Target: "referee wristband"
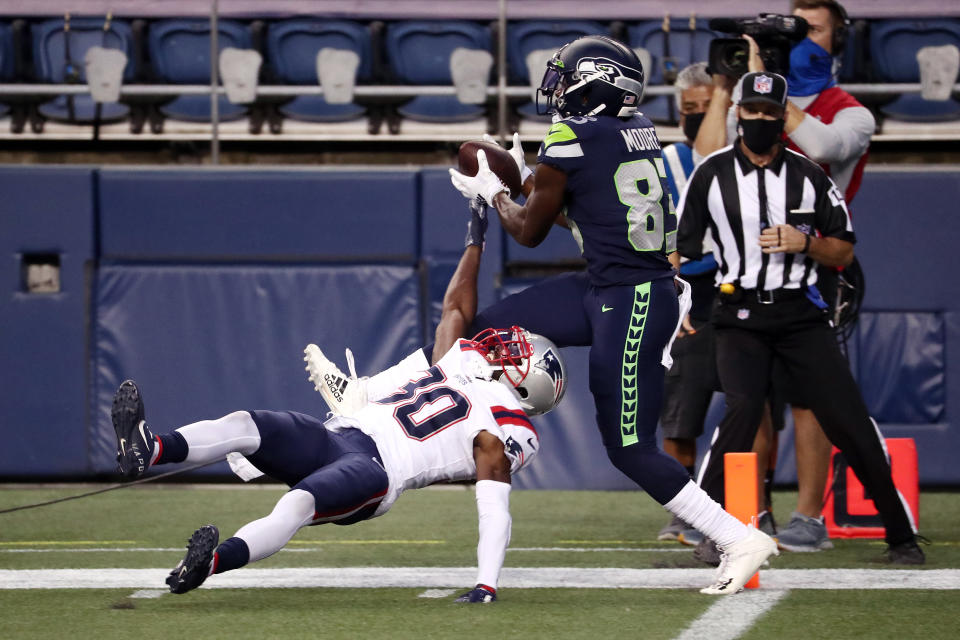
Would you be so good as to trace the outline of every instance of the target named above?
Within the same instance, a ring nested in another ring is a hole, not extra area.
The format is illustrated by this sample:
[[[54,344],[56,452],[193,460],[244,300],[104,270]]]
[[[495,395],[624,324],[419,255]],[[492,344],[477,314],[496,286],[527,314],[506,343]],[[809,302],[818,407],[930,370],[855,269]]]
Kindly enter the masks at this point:
[[[804,246],[802,252],[803,253],[807,253],[809,249],[811,241],[811,237],[809,234],[805,234],[805,239]]]

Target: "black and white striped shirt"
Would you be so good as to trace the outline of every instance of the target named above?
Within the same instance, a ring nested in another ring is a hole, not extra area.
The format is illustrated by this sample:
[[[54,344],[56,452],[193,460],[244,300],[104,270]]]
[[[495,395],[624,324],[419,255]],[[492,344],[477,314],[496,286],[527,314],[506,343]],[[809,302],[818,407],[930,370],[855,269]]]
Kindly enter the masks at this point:
[[[706,157],[691,176],[681,198],[679,208],[678,249],[682,256],[692,259],[700,258],[703,236],[708,227],[711,232],[719,265],[716,284],[732,283],[745,289],[771,290],[780,288],[795,289],[814,285],[817,279],[815,262],[802,253],[763,254],[758,243],[761,228],[790,223],[805,233],[855,242],[850,216],[842,195],[836,186],[820,167],[804,156],[784,148],[765,168],[756,167],[740,149],[738,142]]]

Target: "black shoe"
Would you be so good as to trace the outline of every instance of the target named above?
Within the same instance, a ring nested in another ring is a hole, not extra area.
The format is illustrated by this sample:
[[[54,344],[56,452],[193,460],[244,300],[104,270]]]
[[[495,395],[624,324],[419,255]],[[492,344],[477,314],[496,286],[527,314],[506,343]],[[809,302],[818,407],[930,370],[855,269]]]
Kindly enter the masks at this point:
[[[131,379],[122,383],[115,394],[112,407],[111,416],[117,439],[117,458],[119,470],[125,479],[132,479],[141,476],[149,466],[155,446],[154,437],[144,421],[144,405],[137,385]]]
[[[925,564],[925,555],[923,551],[919,546],[916,539],[912,539],[907,541],[893,545],[889,545],[885,553],[890,563],[894,564],[909,565],[921,565]]]
[[[720,552],[715,542],[708,537],[704,537],[694,549],[693,554],[695,558],[711,566],[719,566],[721,561]]]
[[[206,579],[210,573],[215,551],[219,541],[219,530],[213,525],[205,525],[195,531],[188,542],[186,556],[170,573],[166,581],[171,593],[180,594],[185,593],[200,586]]]

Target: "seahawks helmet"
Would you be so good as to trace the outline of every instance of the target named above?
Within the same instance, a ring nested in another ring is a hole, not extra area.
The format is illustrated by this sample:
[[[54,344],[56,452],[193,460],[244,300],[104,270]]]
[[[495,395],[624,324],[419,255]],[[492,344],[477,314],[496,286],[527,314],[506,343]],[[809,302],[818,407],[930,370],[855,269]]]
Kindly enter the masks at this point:
[[[641,63],[635,52],[624,44],[606,36],[583,36],[561,47],[548,63],[537,96],[537,110],[539,114],[546,114],[554,111],[563,117],[605,115],[626,118],[635,114],[643,93],[645,79]],[[546,104],[541,106],[540,95],[546,98]]]
[[[528,332],[516,326],[506,329],[488,329],[476,335],[473,340],[490,367],[490,376],[511,390],[527,415],[541,415],[553,409],[562,399],[566,384],[565,368],[557,347],[545,337]]]

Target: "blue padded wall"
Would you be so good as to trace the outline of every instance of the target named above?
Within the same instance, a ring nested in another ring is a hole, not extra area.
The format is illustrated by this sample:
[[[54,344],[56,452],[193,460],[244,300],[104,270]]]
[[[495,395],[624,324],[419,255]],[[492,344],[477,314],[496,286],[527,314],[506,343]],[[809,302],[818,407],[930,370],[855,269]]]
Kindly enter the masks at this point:
[[[323,417],[328,409],[307,378],[302,361],[304,345],[314,341],[345,371],[344,347],[354,350],[360,375],[368,375],[391,365],[420,345],[418,280],[413,266],[157,266],[115,265],[100,268],[97,280],[96,323],[93,352],[94,368],[90,457],[94,470],[112,470],[115,442],[109,414],[112,395],[121,381],[131,377],[141,385],[150,424],[160,434],[190,422],[217,417],[238,409],[291,409]]]
[[[443,293],[461,252],[467,216],[465,201],[451,187],[444,169],[106,169],[0,168],[0,243],[9,266],[0,272],[0,362],[7,366],[0,396],[0,425],[6,444],[0,451],[0,476],[79,476],[111,470],[113,438],[108,416],[112,390],[126,376],[142,381],[150,419],[162,429],[246,407],[288,408],[323,413],[327,410],[307,381],[301,363],[303,345],[314,341],[344,368],[343,347],[354,349],[360,374],[372,374],[431,339]],[[923,484],[960,484],[960,470],[953,459],[960,443],[957,412],[960,392],[960,278],[955,277],[953,239],[960,228],[951,213],[960,197],[960,169],[869,169],[854,208],[857,248],[868,281],[863,319],[851,342],[852,367],[885,436],[916,438]],[[572,382],[564,404],[554,413],[536,421],[546,444],[537,464],[517,480],[522,487],[622,489],[633,486],[609,464],[596,433],[593,404],[585,383],[586,349],[567,349]],[[499,285],[503,263],[570,264],[579,254],[568,231],[554,228],[544,246],[529,251],[508,239],[495,219],[490,226],[480,281],[481,307],[520,284]],[[21,253],[59,253],[63,291],[56,294],[26,294],[21,290]],[[781,444],[777,482],[794,481],[790,427]],[[723,411],[718,395],[708,417],[703,445]]]
[[[0,395],[0,433],[4,437],[0,452],[0,473],[9,476],[67,476],[87,472],[85,421],[87,372],[86,327],[88,315],[84,267],[93,256],[94,186],[92,169],[25,168],[0,168],[0,253],[6,266],[0,269],[0,361],[3,367],[3,383]],[[61,289],[59,293],[24,293],[21,274],[21,260],[24,253],[59,254]]]
[[[855,249],[866,276],[865,314],[856,334],[854,369],[868,405],[885,437],[912,437],[917,441],[921,482],[927,484],[960,484],[960,472],[953,455],[960,447],[960,336],[956,320],[960,311],[960,278],[956,277],[955,239],[960,233],[960,226],[952,213],[960,199],[960,171],[955,167],[937,168],[869,167],[851,212],[858,241]]]
[[[102,257],[193,261],[205,259],[230,260],[390,260],[414,263],[418,251],[417,200],[417,172],[413,170],[200,170],[101,170]]]
[[[956,239],[960,230],[954,211],[960,199],[960,172],[955,168],[948,171],[902,169],[894,167],[878,169],[871,168],[864,175],[863,182],[851,209],[857,240],[855,250],[867,278],[867,291],[864,307],[873,310],[933,310],[956,309],[960,306],[960,278],[955,276]]]

